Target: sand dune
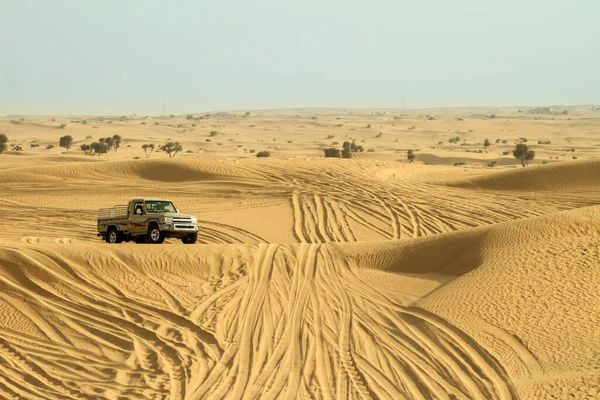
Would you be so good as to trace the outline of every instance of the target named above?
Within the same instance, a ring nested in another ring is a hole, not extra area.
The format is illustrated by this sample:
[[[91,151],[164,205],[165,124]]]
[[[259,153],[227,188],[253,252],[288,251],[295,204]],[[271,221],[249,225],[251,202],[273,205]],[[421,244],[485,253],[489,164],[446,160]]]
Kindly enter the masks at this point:
[[[430,110],[383,117],[369,116],[370,111],[310,109],[257,112],[248,118],[233,117],[234,112],[191,123],[184,117],[147,118],[87,118],[87,124],[73,124],[71,118],[28,117],[26,121],[0,120],[0,130],[10,127],[12,139],[26,151],[0,154],[0,375],[0,399],[247,399],[254,398],[377,399],[591,399],[600,397],[600,330],[599,265],[600,209],[598,172],[594,134],[599,130],[588,110],[570,111],[573,119],[539,120],[513,110],[493,111],[507,118],[487,119],[485,110]],[[201,228],[197,246],[169,240],[162,245],[108,244],[96,238],[96,209],[126,202],[133,195],[171,198],[181,211],[197,215]],[[520,168],[510,156],[499,157],[515,143],[495,143],[488,153],[475,153],[484,137],[515,139],[534,131],[538,139],[552,139],[552,144],[537,146],[538,162],[551,157],[551,164]],[[30,143],[51,144],[68,131],[81,144],[87,135],[121,134],[125,139],[119,151],[96,157],[83,156],[75,150],[29,148]],[[332,141],[355,140],[374,150],[351,159],[323,159],[319,153]],[[162,152],[145,159],[139,147],[151,138],[180,140],[191,151],[170,159]],[[460,129],[467,145],[440,144]],[[424,156],[412,165],[403,161],[407,147]],[[580,161],[561,154],[565,146],[576,146]],[[271,159],[257,159],[248,149],[273,151]],[[210,130],[217,130],[218,145],[203,138]],[[492,159],[507,167],[483,168]],[[425,120],[425,114],[436,113],[436,120]],[[456,159],[469,165],[452,167]]]
[[[521,168],[473,178],[467,180],[449,183],[453,186],[465,188],[477,188],[493,190],[529,191],[538,190],[582,190],[598,189],[600,185],[600,160],[586,160],[568,163],[558,163],[527,168]]]

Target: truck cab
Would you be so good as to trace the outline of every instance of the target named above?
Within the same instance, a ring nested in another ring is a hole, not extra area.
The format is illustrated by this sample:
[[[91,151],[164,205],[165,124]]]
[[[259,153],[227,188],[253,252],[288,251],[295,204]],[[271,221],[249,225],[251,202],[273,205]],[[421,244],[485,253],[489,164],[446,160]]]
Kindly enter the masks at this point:
[[[198,227],[196,216],[181,214],[172,202],[168,200],[153,198],[133,198],[125,205],[117,205],[111,208],[98,209],[98,234],[109,243],[119,243],[132,240],[138,243],[161,243],[167,238],[177,238],[186,244],[192,244],[197,241]]]

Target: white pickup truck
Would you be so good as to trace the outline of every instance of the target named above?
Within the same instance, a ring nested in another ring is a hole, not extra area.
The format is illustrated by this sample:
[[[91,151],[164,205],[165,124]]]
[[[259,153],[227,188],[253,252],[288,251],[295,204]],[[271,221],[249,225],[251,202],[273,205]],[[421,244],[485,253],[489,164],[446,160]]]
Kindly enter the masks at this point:
[[[198,225],[196,216],[180,214],[171,201],[151,198],[132,198],[127,205],[117,205],[111,208],[98,209],[97,228],[99,235],[109,243],[119,243],[132,240],[138,243],[161,243],[167,238],[178,238],[185,244],[191,244],[196,243],[198,234]]]

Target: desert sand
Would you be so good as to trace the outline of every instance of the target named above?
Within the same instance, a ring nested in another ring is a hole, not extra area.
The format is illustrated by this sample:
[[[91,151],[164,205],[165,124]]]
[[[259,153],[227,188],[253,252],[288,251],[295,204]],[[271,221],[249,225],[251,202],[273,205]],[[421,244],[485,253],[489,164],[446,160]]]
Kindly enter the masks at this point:
[[[0,118],[0,131],[10,138],[9,149],[0,155],[0,399],[206,399],[301,398],[324,399],[600,399],[600,154],[600,112],[583,106],[546,109],[494,108],[407,110],[312,109],[214,112],[172,116],[12,116]],[[181,211],[199,216],[199,243],[190,246],[170,239],[161,245],[125,243],[112,246],[96,237],[96,209],[125,203],[134,195],[170,198]],[[85,156],[78,146],[115,134],[123,136],[121,147],[100,156]],[[353,139],[366,149],[351,159],[323,158],[323,150]],[[146,143],[162,144],[179,140],[184,150],[171,159],[162,151],[146,157],[140,146]],[[524,137],[537,156],[525,169],[510,152]],[[74,137],[71,150],[58,147],[59,136]],[[408,164],[406,153],[415,149],[416,161]],[[272,157],[256,158],[256,152],[267,150]],[[459,135],[456,145],[447,140]]]

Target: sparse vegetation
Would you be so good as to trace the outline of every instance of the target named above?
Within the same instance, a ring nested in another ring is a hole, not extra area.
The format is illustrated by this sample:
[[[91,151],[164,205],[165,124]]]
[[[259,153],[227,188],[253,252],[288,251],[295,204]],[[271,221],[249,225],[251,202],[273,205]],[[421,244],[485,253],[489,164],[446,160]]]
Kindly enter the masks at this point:
[[[456,137],[452,137],[448,139],[448,142],[451,143],[458,143],[460,141],[460,137],[458,136],[454,136]]]
[[[194,118],[194,116],[190,114],[186,116],[186,119],[189,120],[193,120]]]
[[[489,152],[488,151],[488,148],[491,144],[489,140],[486,138],[484,141],[483,147],[484,145],[485,153]]]
[[[416,129],[416,126],[412,126],[407,129],[411,131]]]
[[[149,158],[152,153],[155,149],[155,145],[153,144],[145,144],[141,146],[145,153],[147,159],[148,158]]]
[[[371,128],[371,124],[367,124],[366,128]]]
[[[493,168],[494,167],[497,165],[497,161],[490,161],[487,165],[487,167]]]
[[[64,148],[68,151],[71,147],[73,142],[73,138],[69,135],[68,135],[61,137],[59,140],[59,146]]]
[[[407,159],[409,162],[410,163],[414,162],[415,158],[415,155],[414,150],[410,149],[407,152]]]
[[[65,125],[64,123],[60,125],[59,128],[62,129],[66,128],[66,123]]]
[[[270,152],[268,151],[261,151],[257,153],[256,152],[256,157],[261,158],[266,157],[270,157]]]
[[[551,141],[549,140],[539,140],[538,143],[540,145],[547,145],[551,144]]]
[[[22,147],[18,145],[14,145],[16,146],[13,146],[12,150],[15,151],[23,151]]]
[[[208,134],[212,137],[214,137],[218,135],[218,132],[215,130],[213,130]]]
[[[112,138],[112,146],[114,151],[116,152],[120,146],[122,138],[120,135],[114,135]]]
[[[335,135],[329,134],[328,136],[327,134],[327,139],[332,139],[336,136]]]
[[[462,162],[456,162],[452,165],[457,166],[462,166],[467,164],[463,162]]]
[[[535,153],[534,151],[529,149],[527,145],[523,143],[518,143],[513,151],[513,157],[521,161],[523,167],[527,166],[529,161],[534,159],[535,157]]]
[[[167,143],[166,144],[159,147],[160,150],[166,152],[169,156],[170,158],[174,157],[177,153],[183,150],[183,149],[182,145],[178,142],[173,142],[171,141]]]
[[[53,149],[55,146],[51,144],[49,145],[48,146],[47,144],[46,149]]]
[[[37,143],[31,143],[30,146],[30,148],[35,148],[41,146]]]

